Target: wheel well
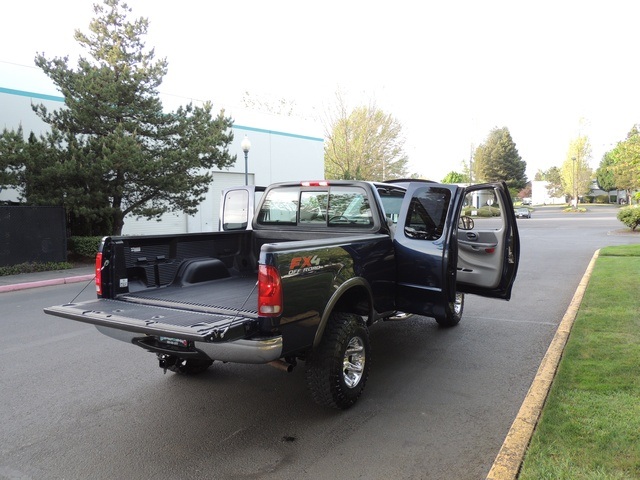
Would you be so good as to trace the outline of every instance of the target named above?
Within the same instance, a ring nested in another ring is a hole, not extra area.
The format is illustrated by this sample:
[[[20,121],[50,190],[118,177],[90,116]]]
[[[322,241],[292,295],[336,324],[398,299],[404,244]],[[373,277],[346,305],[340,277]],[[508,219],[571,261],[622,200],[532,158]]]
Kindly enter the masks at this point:
[[[359,279],[352,279],[349,286],[337,295],[328,303],[327,308],[324,312],[316,333],[313,346],[317,347],[324,334],[325,327],[332,313],[337,312],[354,314],[364,318],[367,325],[371,325],[375,318],[374,313],[372,295],[368,286]]]
[[[368,290],[363,286],[354,286],[345,291],[334,306],[333,311],[357,314],[358,315],[367,317],[367,324],[370,324],[372,320],[372,305],[370,296]]]

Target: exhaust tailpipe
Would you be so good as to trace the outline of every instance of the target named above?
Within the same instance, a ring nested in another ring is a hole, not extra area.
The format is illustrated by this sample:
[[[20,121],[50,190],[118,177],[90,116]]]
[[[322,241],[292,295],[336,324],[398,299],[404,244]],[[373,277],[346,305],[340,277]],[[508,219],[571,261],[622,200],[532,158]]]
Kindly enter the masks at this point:
[[[269,365],[277,369],[285,372],[290,373],[292,372],[295,365],[290,363],[288,363],[282,360],[275,360],[267,363]]]

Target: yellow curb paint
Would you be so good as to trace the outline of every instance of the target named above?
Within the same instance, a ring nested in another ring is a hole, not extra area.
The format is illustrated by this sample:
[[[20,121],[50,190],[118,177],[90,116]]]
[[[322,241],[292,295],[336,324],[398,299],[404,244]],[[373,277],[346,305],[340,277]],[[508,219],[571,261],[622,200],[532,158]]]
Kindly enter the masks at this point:
[[[600,250],[596,250],[566,312],[543,359],[530,388],[486,479],[491,480],[515,480],[518,475],[523,459],[544,405],[564,349],[573,325]]]

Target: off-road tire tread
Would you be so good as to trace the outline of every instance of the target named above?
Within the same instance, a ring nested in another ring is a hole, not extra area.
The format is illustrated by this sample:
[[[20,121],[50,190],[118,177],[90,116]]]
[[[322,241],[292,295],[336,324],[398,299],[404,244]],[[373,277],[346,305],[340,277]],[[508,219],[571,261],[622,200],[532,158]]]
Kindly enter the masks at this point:
[[[345,409],[354,405],[362,393],[368,377],[371,363],[371,354],[368,334],[368,330],[359,316],[347,313],[337,312],[331,315],[320,343],[307,359],[306,366],[306,380],[307,386],[314,401],[320,405],[340,409]],[[358,385],[352,389],[348,389],[341,383],[342,375],[341,368],[345,349],[349,341],[357,331],[365,345],[366,360],[363,375]]]

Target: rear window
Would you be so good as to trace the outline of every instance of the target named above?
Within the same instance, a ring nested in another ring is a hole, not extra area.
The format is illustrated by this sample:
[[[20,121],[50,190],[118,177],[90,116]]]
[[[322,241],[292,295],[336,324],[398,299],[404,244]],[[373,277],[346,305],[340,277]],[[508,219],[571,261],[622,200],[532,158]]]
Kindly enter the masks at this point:
[[[334,186],[324,190],[286,187],[273,189],[268,192],[264,202],[261,207],[257,220],[259,225],[302,225],[312,227],[336,227],[343,226],[359,228],[368,228],[374,224],[370,203],[365,189],[355,186]]]
[[[294,189],[274,189],[269,192],[262,205],[258,217],[258,223],[265,225],[295,225],[297,221],[297,215],[299,196],[299,192]]]

